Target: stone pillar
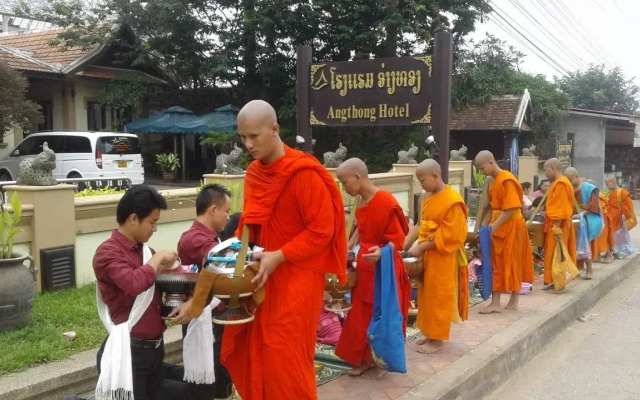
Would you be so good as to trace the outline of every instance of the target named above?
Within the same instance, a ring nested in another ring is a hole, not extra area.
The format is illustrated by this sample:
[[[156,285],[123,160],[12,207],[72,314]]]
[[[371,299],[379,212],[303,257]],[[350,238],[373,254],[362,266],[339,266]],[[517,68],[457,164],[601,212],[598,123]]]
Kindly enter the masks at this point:
[[[76,130],[76,119],[75,96],[76,98],[75,86],[73,82],[63,82],[62,87],[62,98],[63,102],[62,106],[63,114],[63,128],[67,130]]]
[[[519,156],[519,169],[518,180],[521,182],[531,182],[532,185],[534,185],[534,178],[538,173],[538,156]]]
[[[22,205],[29,204],[33,205],[33,216],[31,225],[32,237],[30,252],[39,270],[36,290],[41,291],[41,273],[40,250],[54,247],[76,245],[76,228],[74,194],[75,190],[75,185],[60,184],[52,186],[33,186],[11,185],[5,187],[8,202],[14,192],[18,194],[18,198]]]
[[[337,179],[337,168],[329,167],[325,167],[331,174],[334,178],[335,179]]]
[[[419,164],[393,164],[392,172],[399,173],[411,173],[413,177],[412,181],[413,183],[413,193],[419,194],[422,193],[422,188],[415,174],[416,169]]]
[[[243,207],[244,175],[214,174],[204,174],[203,179],[205,184],[211,184],[215,183],[223,185],[230,190],[232,194],[231,199],[231,203],[230,214],[242,211]]]
[[[449,160],[449,170],[456,169],[463,169],[463,176],[462,183],[463,187],[469,187],[473,184],[471,183],[472,179],[472,160],[457,161],[453,161]]]

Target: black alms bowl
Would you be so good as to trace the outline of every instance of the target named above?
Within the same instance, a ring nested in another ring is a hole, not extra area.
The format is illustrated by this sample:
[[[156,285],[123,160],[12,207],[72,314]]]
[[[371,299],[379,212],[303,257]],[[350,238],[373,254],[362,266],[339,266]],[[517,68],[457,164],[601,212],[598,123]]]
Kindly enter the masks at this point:
[[[198,274],[194,272],[185,273],[181,272],[159,272],[156,276],[156,282],[162,290],[168,293],[184,294],[187,295],[193,291],[198,278]]]

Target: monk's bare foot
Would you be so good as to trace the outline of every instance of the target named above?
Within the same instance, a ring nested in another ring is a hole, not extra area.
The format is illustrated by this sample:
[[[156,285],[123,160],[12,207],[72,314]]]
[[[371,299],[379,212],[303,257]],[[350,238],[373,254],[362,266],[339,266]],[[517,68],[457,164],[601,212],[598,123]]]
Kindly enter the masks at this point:
[[[431,354],[435,353],[441,349],[443,345],[443,341],[439,340],[430,340],[427,342],[419,348],[417,350],[418,353],[427,354]]]
[[[490,305],[479,311],[480,314],[484,314],[499,313],[502,311],[499,304],[494,304],[493,301]]]
[[[429,341],[429,339],[427,337],[423,336],[421,338],[416,341],[417,345],[423,345]]]
[[[562,294],[566,292],[566,287],[559,290],[557,290],[550,292],[553,294]]]
[[[347,372],[349,376],[356,377],[361,376],[366,372],[374,367],[368,364],[363,364],[359,367],[353,368],[351,369]]]
[[[505,309],[509,310],[518,311],[518,307],[519,293],[515,292],[510,296],[510,298],[508,303],[505,307]]]
[[[377,380],[383,377],[387,372],[384,370],[379,368],[373,367],[367,371],[361,376],[365,379],[373,380]]]
[[[555,288],[554,284],[549,284],[542,289],[545,291],[551,291],[555,289]]]

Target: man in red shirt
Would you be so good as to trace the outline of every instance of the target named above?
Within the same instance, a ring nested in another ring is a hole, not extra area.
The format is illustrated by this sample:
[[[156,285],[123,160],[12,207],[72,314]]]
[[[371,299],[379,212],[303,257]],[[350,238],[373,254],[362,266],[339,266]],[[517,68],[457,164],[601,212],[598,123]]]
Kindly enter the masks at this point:
[[[203,187],[196,200],[196,210],[197,216],[191,227],[183,233],[178,244],[178,255],[184,265],[197,264],[199,269],[203,267],[203,261],[211,249],[220,242],[217,232],[222,231],[229,219],[229,211],[231,204],[230,198],[231,194],[229,190],[220,184],[211,184]],[[231,395],[231,381],[228,371],[220,363],[220,351],[224,329],[222,325],[213,324],[214,341],[214,361],[215,383],[211,385],[207,384],[190,384],[190,392],[194,399],[204,399],[219,398],[225,398]],[[182,328],[184,339],[187,331],[186,323]],[[219,312],[217,308],[212,314],[216,314]]]
[[[172,250],[164,250],[156,253],[144,264],[143,259],[143,247],[157,229],[157,225],[161,210],[167,209],[167,202],[154,187],[144,185],[137,185],[127,191],[117,205],[117,217],[118,229],[113,231],[111,237],[101,244],[94,255],[93,266],[102,299],[108,308],[111,320],[116,325],[127,321],[136,297],[155,284],[157,270],[169,267],[176,261],[177,253]],[[131,330],[131,355],[133,382],[133,393],[136,400],[159,399],[163,394],[163,361],[164,355],[163,336],[166,326],[160,315],[161,291],[155,290],[154,297],[145,312]],[[97,354],[97,364],[99,370],[106,340]]]

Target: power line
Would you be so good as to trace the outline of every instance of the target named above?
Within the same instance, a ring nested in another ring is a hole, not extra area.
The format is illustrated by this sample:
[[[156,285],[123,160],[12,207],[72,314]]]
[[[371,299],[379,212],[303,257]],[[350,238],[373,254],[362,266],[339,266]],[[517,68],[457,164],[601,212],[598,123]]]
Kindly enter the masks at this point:
[[[620,63],[604,48],[598,43],[591,40],[591,34],[584,26],[566,6],[562,1],[555,2],[557,1],[553,0],[549,3],[569,18],[578,29],[583,37],[587,40],[589,44],[595,48],[598,52],[604,55],[604,57],[608,58],[613,61],[614,65],[620,65]],[[607,61],[602,64],[607,64]],[[561,8],[557,8],[558,5]]]
[[[561,52],[565,52],[568,58],[573,61],[573,65],[579,67],[576,69],[581,69],[585,67],[588,67],[588,63],[572,50],[569,46],[563,45],[561,41],[540,22],[530,11],[525,8],[520,4],[513,0],[509,0],[516,8],[522,12],[525,17],[527,17],[531,20],[540,28],[542,33],[549,39],[551,44],[558,48]]]
[[[511,34],[511,35],[522,43],[522,39],[524,40],[536,49],[536,54],[539,58],[545,62],[558,72],[563,75],[570,75],[569,71],[553,58],[550,56],[533,42],[525,35],[523,34],[514,26],[501,14],[502,12],[491,0],[490,2],[494,12],[496,16],[500,18],[504,24],[508,25],[511,29],[517,33],[517,35]]]
[[[557,13],[552,12],[545,7],[541,0],[535,0],[534,6],[541,15],[545,16],[548,22],[562,29],[567,35],[566,39],[571,39],[575,42],[576,46],[581,48],[592,58],[598,63],[602,64],[608,62],[603,57],[601,53],[595,50],[593,46],[587,46],[586,44],[588,40],[584,35],[581,36],[579,32],[568,28],[567,20],[561,21],[557,14],[561,14],[560,10],[556,8]],[[571,46],[571,44],[567,44],[567,46]],[[587,66],[592,63],[591,61]]]

